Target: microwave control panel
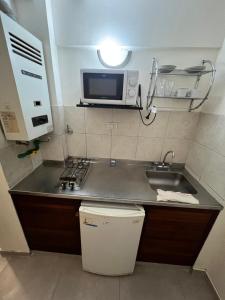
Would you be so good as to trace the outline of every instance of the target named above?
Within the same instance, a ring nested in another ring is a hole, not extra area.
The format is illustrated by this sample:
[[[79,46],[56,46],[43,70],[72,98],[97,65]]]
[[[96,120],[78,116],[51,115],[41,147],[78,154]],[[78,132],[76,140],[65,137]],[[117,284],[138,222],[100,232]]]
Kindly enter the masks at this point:
[[[137,71],[132,71],[128,70],[127,73],[127,85],[126,100],[126,104],[131,105],[136,105],[136,102],[138,90],[138,82],[139,72]]]

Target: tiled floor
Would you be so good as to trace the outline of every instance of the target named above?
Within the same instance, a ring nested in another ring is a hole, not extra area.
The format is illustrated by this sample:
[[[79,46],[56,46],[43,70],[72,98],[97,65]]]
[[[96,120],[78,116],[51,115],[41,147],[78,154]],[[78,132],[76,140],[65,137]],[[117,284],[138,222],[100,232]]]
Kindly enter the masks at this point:
[[[81,258],[80,256],[39,252],[35,252],[30,256],[10,255],[4,256],[0,256],[0,300],[85,300],[152,300],[180,300],[185,299],[192,300],[203,299],[205,300],[218,299],[207,278],[205,273],[195,271],[191,273],[189,268],[176,266],[158,264],[142,263],[137,263],[134,274],[130,276],[118,277],[107,277],[90,274],[82,271]]]

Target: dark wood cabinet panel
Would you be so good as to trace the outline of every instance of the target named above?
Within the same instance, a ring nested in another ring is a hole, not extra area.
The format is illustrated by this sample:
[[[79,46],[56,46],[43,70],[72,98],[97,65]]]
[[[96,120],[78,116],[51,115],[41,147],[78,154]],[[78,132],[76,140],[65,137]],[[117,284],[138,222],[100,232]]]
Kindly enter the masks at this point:
[[[144,261],[175,264],[186,265],[193,265],[218,214],[218,211],[168,207],[146,206],[145,209],[146,213],[138,254],[138,260]]]
[[[214,210],[193,209],[157,206],[145,206],[145,218],[138,253],[138,260],[144,261],[185,265],[193,265],[219,212]],[[79,211],[80,201],[68,199],[13,194],[12,197],[30,249],[37,250],[68,253],[81,254]]]
[[[30,248],[34,250],[38,250],[56,252],[68,253],[80,255],[81,254],[81,250],[79,232],[73,231],[61,231],[49,230],[45,230],[34,228],[26,228],[25,231],[26,237],[28,241]]]
[[[79,211],[80,201],[75,201],[68,199],[22,195],[12,195],[13,200],[30,249],[34,250],[38,250],[68,253],[81,254],[80,234]]]

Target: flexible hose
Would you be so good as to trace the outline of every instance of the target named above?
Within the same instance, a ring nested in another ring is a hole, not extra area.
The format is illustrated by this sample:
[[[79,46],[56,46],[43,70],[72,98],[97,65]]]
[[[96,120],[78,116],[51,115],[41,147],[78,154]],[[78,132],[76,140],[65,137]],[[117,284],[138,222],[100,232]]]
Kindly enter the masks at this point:
[[[18,158],[23,158],[32,154],[40,149],[40,146],[39,146],[41,142],[38,140],[34,140],[33,142],[34,148],[28,150],[24,152],[17,155]]]

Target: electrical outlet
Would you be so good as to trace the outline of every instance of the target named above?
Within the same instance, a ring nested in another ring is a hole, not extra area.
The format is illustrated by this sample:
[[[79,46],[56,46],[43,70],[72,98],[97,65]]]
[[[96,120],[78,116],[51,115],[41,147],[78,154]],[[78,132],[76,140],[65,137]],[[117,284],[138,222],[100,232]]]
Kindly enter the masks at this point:
[[[151,112],[155,114],[157,113],[157,107],[153,106],[151,108]]]
[[[113,123],[109,122],[110,123],[106,123],[106,128],[110,130],[114,129],[113,128]]]
[[[117,129],[118,125],[118,123],[114,122],[110,122],[106,123],[107,130],[108,129],[110,130]]]

